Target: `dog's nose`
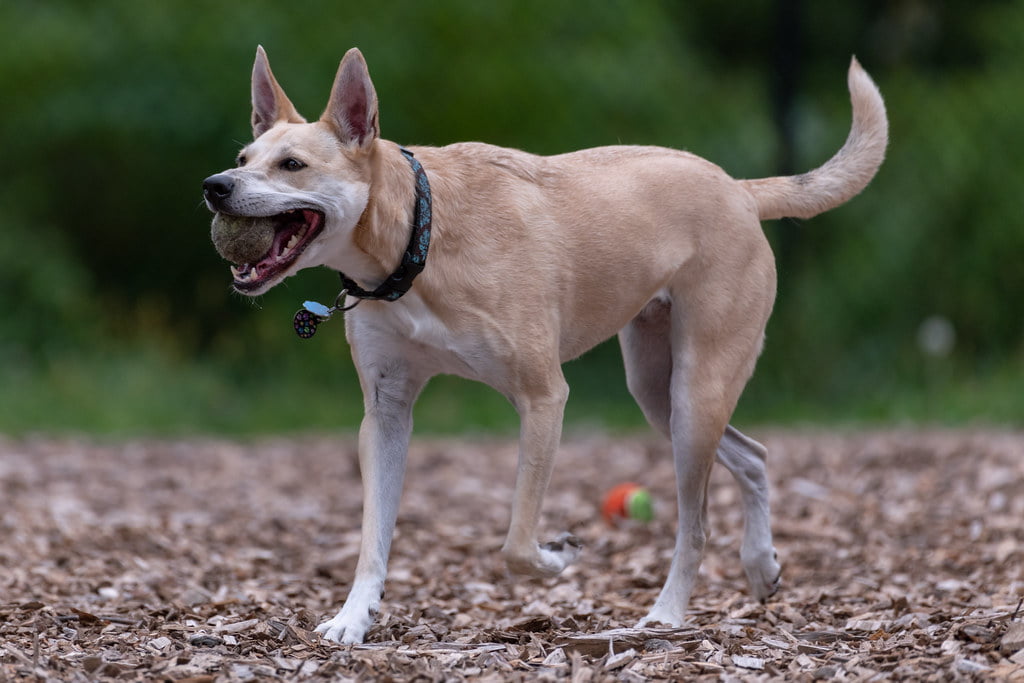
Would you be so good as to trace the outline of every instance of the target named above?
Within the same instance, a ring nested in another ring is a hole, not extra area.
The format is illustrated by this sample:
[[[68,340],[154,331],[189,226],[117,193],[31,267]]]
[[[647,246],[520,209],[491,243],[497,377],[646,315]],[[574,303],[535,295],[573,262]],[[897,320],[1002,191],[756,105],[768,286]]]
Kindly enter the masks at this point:
[[[224,173],[211,176],[204,180],[203,185],[204,195],[207,200],[213,201],[222,200],[230,196],[233,191],[235,184],[233,179]]]

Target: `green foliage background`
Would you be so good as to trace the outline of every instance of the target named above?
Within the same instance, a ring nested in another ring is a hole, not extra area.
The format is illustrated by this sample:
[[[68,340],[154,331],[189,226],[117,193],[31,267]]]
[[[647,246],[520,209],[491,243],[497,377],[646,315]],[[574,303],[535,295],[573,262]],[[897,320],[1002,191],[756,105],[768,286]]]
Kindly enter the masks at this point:
[[[300,110],[315,117],[323,107],[340,56],[355,44],[366,54],[380,98],[383,134],[408,145],[476,139],[546,154],[611,143],[655,144],[690,149],[740,177],[775,175],[787,156],[773,111],[782,54],[796,54],[797,91],[788,112],[795,133],[789,152],[797,171],[817,166],[841,145],[850,124],[844,71],[854,52],[881,85],[892,118],[890,156],[870,189],[850,204],[810,221],[765,224],[780,259],[780,294],[765,353],[740,408],[740,421],[900,421],[1021,423],[1020,388],[1024,373],[1024,227],[1023,210],[1024,3],[996,1],[873,0],[865,2],[568,1],[380,0],[374,3],[252,0],[246,3],[5,0],[0,6],[0,135],[5,163],[0,176],[0,432],[95,431],[105,433],[256,432],[354,428],[362,406],[340,324],[330,323],[309,343],[293,337],[289,318],[304,298],[331,299],[338,284],[330,272],[305,272],[255,302],[229,293],[229,275],[208,242],[209,215],[201,203],[200,180],[228,165],[249,134],[249,73],[256,44],[263,44],[282,83]],[[573,392],[568,411],[575,427],[632,428],[643,422],[627,395],[614,341],[566,366]],[[516,415],[497,393],[460,380],[441,378],[429,386],[416,415],[424,430],[514,429]],[[949,320],[957,336],[951,356],[929,357],[918,346],[918,329],[932,315]]]

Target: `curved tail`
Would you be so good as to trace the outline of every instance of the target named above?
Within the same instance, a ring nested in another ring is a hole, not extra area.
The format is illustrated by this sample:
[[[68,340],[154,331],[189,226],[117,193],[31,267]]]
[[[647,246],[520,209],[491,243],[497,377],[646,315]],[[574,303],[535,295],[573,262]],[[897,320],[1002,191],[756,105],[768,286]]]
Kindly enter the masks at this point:
[[[755,197],[760,220],[786,217],[809,218],[843,204],[864,189],[875,175],[883,160],[888,139],[888,125],[884,102],[877,87],[854,57],[847,74],[853,112],[851,131],[843,147],[821,167],[802,175],[751,179],[738,181]]]

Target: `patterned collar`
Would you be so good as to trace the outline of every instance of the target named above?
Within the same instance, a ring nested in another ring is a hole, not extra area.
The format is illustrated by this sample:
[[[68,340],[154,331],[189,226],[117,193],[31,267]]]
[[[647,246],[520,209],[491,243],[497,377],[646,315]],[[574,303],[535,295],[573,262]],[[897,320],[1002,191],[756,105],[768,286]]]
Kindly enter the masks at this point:
[[[339,272],[344,294],[359,299],[395,301],[409,291],[415,278],[424,268],[431,238],[432,204],[430,185],[423,167],[410,151],[401,146],[401,153],[406,156],[415,175],[416,185],[416,201],[410,241],[396,270],[373,291],[364,290],[354,281],[343,273]]]

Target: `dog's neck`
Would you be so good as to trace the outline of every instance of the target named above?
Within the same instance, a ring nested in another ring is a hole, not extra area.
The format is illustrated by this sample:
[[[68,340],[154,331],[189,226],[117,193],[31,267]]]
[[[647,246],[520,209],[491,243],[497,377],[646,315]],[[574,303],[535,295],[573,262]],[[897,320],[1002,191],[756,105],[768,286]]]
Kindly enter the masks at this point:
[[[414,280],[425,267],[431,239],[432,213],[431,188],[425,171],[411,151],[400,146],[399,150],[408,163],[413,173],[414,183],[414,198],[410,233],[399,263],[383,281],[374,289],[368,290],[343,272],[339,271],[344,290],[352,297],[363,300],[374,300],[395,301],[403,296],[411,287]],[[378,226],[372,224],[364,227],[369,234],[398,232],[391,230],[380,230]],[[370,198],[374,197],[374,183],[371,182]],[[366,209],[357,228],[366,217]],[[371,204],[369,198],[367,210]]]
[[[416,195],[416,180],[408,162],[396,144],[378,139],[372,152],[369,165],[371,173],[369,194],[367,205],[353,231],[353,241],[357,249],[365,255],[372,266],[373,272],[357,272],[345,273],[351,278],[357,281],[363,288],[372,290],[386,280],[400,264],[409,241],[414,214],[414,199]]]

